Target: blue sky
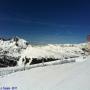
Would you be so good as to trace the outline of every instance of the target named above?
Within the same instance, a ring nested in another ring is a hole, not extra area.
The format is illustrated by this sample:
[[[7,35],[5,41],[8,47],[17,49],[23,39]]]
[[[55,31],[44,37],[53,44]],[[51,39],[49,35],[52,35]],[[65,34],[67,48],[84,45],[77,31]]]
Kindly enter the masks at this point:
[[[0,36],[2,37],[6,37],[19,36],[24,38],[30,41],[34,42],[34,41],[38,42],[49,43],[77,43],[84,42],[86,41],[86,37],[89,33],[90,35],[90,4],[89,0],[52,0],[54,1],[48,0],[0,0]]]

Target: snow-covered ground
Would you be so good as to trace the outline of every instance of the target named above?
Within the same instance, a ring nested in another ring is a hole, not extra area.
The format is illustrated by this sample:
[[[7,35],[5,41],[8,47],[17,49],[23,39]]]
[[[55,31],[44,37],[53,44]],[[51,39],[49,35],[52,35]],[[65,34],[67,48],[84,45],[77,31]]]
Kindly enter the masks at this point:
[[[85,61],[81,62],[71,63],[59,65],[58,63],[58,65],[54,65],[43,67],[34,68],[32,69],[20,72],[18,72],[11,74],[4,76],[6,77],[1,77],[0,80],[0,87],[14,87],[18,88],[14,90],[90,90],[90,55]],[[79,61],[78,59],[77,61]]]

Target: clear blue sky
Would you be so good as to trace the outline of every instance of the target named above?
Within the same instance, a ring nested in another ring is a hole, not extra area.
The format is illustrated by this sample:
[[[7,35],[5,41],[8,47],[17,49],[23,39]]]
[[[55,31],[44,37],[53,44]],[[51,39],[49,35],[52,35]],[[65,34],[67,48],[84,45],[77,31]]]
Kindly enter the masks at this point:
[[[89,33],[90,35],[90,1],[88,0],[0,0],[0,36],[6,37],[19,36],[24,38],[30,41],[34,41],[48,43],[78,43],[86,41],[86,37]]]

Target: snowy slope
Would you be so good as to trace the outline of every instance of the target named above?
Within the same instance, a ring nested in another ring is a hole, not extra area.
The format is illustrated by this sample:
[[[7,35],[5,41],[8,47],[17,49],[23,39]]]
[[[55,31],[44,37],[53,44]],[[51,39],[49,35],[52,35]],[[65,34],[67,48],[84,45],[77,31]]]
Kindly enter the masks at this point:
[[[17,89],[15,90],[90,90],[90,84],[89,86],[90,82],[90,55],[87,60],[83,62],[76,63],[70,64],[72,63],[68,64],[58,65],[43,67],[36,68],[29,70],[24,71],[11,74],[2,78],[0,78],[0,87],[17,87]]]
[[[22,52],[21,57],[18,63],[19,67],[20,65],[24,65],[25,58],[28,58],[29,60],[30,61],[26,64],[30,63],[29,64],[32,62],[33,58],[42,59],[43,58],[47,59],[48,58],[61,59],[61,60],[66,58],[75,57],[79,57],[83,55],[84,53],[84,52],[79,44],[77,45],[73,45],[67,44],[69,45],[65,44],[67,45],[63,44],[63,45],[56,44],[58,45],[49,44],[48,45],[42,46],[34,46],[34,47],[30,45]]]

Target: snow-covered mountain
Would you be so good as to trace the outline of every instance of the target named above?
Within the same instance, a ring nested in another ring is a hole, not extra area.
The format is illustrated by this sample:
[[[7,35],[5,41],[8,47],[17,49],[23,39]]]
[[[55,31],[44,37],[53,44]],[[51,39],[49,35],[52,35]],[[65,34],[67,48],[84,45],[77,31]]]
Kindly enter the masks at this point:
[[[29,43],[25,40],[18,37],[13,37],[15,38],[7,39],[0,38],[0,66],[13,66],[14,63],[16,66],[17,62],[17,61],[20,57],[23,50],[27,48],[28,44]]]
[[[21,66],[26,64],[28,65],[32,64],[30,63],[34,61],[39,61],[40,63],[40,60],[49,61],[60,59],[61,61],[64,58],[65,59],[69,58],[78,57],[85,54],[83,50],[81,49],[84,47],[86,47],[86,43],[80,44],[55,44],[39,45],[33,46],[32,44],[28,43],[29,42],[25,40],[18,37],[15,37],[11,39],[6,39],[0,38],[0,66],[14,66],[18,65]]]

